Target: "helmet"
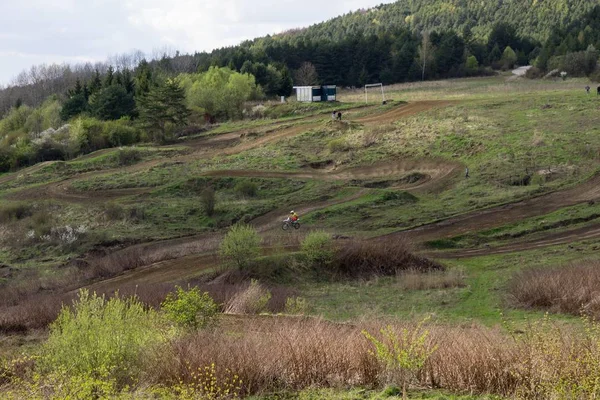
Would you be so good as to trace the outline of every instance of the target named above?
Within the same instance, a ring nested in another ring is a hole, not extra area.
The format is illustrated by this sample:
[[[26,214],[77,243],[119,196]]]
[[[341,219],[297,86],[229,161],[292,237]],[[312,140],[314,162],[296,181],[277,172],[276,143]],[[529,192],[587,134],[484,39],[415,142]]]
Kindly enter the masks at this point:
[[[295,212],[293,209],[291,212],[290,210],[290,214],[294,214]]]

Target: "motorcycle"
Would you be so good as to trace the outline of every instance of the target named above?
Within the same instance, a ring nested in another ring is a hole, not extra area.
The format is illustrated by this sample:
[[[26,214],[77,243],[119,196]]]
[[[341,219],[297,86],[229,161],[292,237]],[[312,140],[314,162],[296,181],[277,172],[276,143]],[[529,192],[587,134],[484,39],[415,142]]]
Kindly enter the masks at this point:
[[[300,220],[293,221],[288,217],[287,219],[283,221],[282,229],[285,231],[286,231],[292,228],[292,227],[297,230],[300,229],[300,224],[298,221]]]

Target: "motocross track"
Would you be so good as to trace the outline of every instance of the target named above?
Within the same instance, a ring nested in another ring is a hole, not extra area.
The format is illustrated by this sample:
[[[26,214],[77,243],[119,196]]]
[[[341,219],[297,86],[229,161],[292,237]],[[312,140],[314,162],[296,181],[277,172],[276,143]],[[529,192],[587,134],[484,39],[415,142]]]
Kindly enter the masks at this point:
[[[76,180],[87,179],[98,176],[127,172],[132,173],[149,169],[167,163],[185,163],[200,159],[237,154],[304,133],[321,125],[328,118],[318,115],[301,119],[305,123],[289,126],[289,124],[269,125],[262,131],[246,130],[195,139],[181,144],[194,149],[192,153],[163,160],[154,160],[141,162],[131,166],[83,173],[67,178],[61,181],[22,190],[8,195],[7,199],[18,200],[30,200],[53,199],[83,203],[103,202],[110,199],[146,193],[156,188],[131,188],[96,191],[76,191],[71,188],[71,183]],[[449,102],[426,101],[401,105],[385,112],[352,120],[367,125],[400,119],[437,107],[448,105]],[[427,161],[422,173],[429,176],[431,181],[444,178],[459,169],[457,165],[450,166],[439,163],[437,167],[431,170],[432,163]],[[50,163],[44,163],[2,178],[5,183],[22,176],[34,173]],[[302,178],[302,174],[283,172],[272,177],[281,177]],[[237,171],[214,172],[220,176],[237,176],[243,172]],[[365,106],[345,113],[346,118],[350,118],[358,111],[363,111]],[[418,163],[414,163],[415,171],[405,170],[405,174],[412,172],[421,172]],[[254,176],[268,175],[267,171],[256,171]],[[382,169],[382,174],[378,177],[385,177],[386,169]],[[314,177],[318,179],[317,175],[305,174],[309,178]],[[376,174],[370,171],[370,177],[375,178]]]
[[[436,239],[448,238],[471,232],[486,230],[520,220],[549,213],[564,207],[600,199],[600,176],[596,176],[587,182],[578,186],[526,200],[461,215],[439,222],[409,230],[388,235],[406,237],[417,244]],[[306,169],[294,172],[235,170],[225,171],[209,171],[201,174],[207,176],[222,176],[311,179],[360,181],[394,177],[399,183],[395,187],[410,191],[427,190],[431,191],[448,184],[461,172],[462,167],[458,164],[428,160],[412,161],[402,160],[361,167],[342,169]],[[133,282],[170,282],[197,275],[200,271],[215,267],[217,263],[213,255],[206,255],[216,250],[222,234],[208,233],[190,237],[140,244],[117,251],[116,255],[137,252],[141,252],[149,262],[146,266],[97,284],[112,287]],[[265,131],[245,130],[196,139],[180,144],[194,149],[192,153],[170,159],[166,162],[187,162],[201,158],[235,154],[303,133],[320,125],[327,120],[321,115],[303,119],[304,124],[292,125],[269,125]],[[154,160],[140,163],[130,167],[84,173],[59,182],[17,192],[9,197],[20,199],[39,199],[56,198],[68,201],[85,202],[103,201],[112,198],[141,194],[154,189],[142,188],[121,189],[96,192],[77,192],[70,188],[71,181],[117,172],[135,172],[162,165],[166,160]],[[495,248],[484,248],[430,254],[439,258],[460,258],[527,250],[591,238],[600,237],[600,225],[559,233],[554,233],[543,238]],[[434,108],[451,104],[443,101],[426,101],[407,104],[382,113],[352,120],[366,125],[388,123]],[[276,209],[250,222],[263,234],[275,229],[279,229],[280,217],[290,210]],[[294,207],[302,214],[357,199],[367,193],[368,189],[359,189],[350,196]],[[402,182],[404,178],[415,171],[423,175],[419,180]],[[32,173],[42,168],[41,164],[19,173]],[[0,183],[14,179],[16,174],[0,178]],[[347,111],[346,118],[353,113]]]
[[[600,199],[600,176],[596,176],[583,184],[530,199],[461,215],[436,223],[389,235],[407,237],[414,243],[420,244],[430,240],[448,238],[467,233],[493,228],[526,218],[547,214],[563,207]],[[206,254],[215,251],[222,236],[214,233],[138,245],[118,251],[124,253],[141,250],[150,260],[154,258],[159,262],[149,262],[147,266],[98,284],[106,288],[136,282],[171,282],[196,275],[217,265],[214,256]],[[203,174],[207,176],[226,176],[321,179],[328,180],[366,180],[385,177],[402,177],[416,170],[424,175],[416,182],[399,185],[403,190],[429,190],[447,184],[462,171],[460,165],[430,161],[395,161],[365,167],[342,169],[310,169],[294,172],[258,171],[239,170],[231,171],[210,171]],[[427,254],[439,258],[460,258],[527,250],[600,236],[600,226],[548,235],[541,239],[527,241],[496,248],[469,249],[450,252]],[[370,116],[356,120],[365,124],[393,121],[437,106],[449,104],[440,102],[423,102],[399,107],[375,117]],[[311,129],[305,125],[292,127],[261,137],[261,141],[252,141],[224,149],[231,154],[242,145],[245,150],[272,140],[279,140]],[[290,211],[282,208],[268,213],[250,222],[263,234],[279,228],[280,217]],[[302,214],[354,200],[365,194],[369,189],[360,189],[350,196],[302,206],[296,206],[296,210]],[[220,138],[210,138],[214,142],[235,140],[234,133]],[[159,261],[164,255],[167,260]]]
[[[142,254],[148,262],[146,266],[108,280],[93,285],[93,289],[110,288],[135,282],[170,282],[197,275],[202,271],[215,267],[217,262],[213,255],[220,241],[223,235],[215,233],[208,233],[190,237],[140,244],[117,251],[109,256],[126,258],[130,254]],[[398,186],[405,190],[434,190],[452,180],[459,174],[462,168],[459,164],[433,160],[419,161],[402,160],[361,167],[342,169],[312,170],[287,173],[266,171],[211,171],[203,174],[207,176],[233,176],[322,179],[331,180],[366,180],[385,177],[403,178],[410,173],[419,172],[421,176],[417,181],[408,181]],[[364,124],[370,124],[395,121],[439,106],[446,106],[448,102],[427,101],[400,106],[375,117],[371,116],[354,120]],[[243,142],[237,146],[225,149],[219,153],[231,154],[305,132],[318,123],[282,129],[248,143]],[[280,230],[281,216],[287,214],[289,210],[281,208],[270,212],[253,220],[251,224],[269,240],[269,236],[274,237],[274,243],[281,243],[275,232]],[[304,214],[317,210],[357,199],[367,193],[369,189],[361,188],[349,196],[296,206],[297,212]],[[202,148],[200,144],[233,141],[239,138],[239,132],[222,135],[206,140],[197,140],[192,146]],[[53,187],[63,191],[62,198],[68,193],[67,181]],[[70,194],[70,199],[80,195],[91,195],[87,193]],[[118,195],[125,193],[136,193],[134,188],[132,192],[119,191]],[[289,241],[290,235],[283,239]],[[298,243],[293,243],[289,245],[293,247]],[[50,193],[57,194],[55,189]]]
[[[504,254],[538,249],[553,246],[561,245],[588,240],[600,238],[600,224],[593,225],[579,228],[545,235],[541,238],[495,247],[489,247],[446,252],[436,252],[428,253],[425,255],[435,258],[440,258],[455,259]]]

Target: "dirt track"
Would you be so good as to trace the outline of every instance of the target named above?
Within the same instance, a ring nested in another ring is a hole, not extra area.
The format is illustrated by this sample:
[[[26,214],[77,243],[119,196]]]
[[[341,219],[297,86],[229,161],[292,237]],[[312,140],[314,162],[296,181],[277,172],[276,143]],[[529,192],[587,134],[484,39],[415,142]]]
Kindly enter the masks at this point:
[[[264,130],[253,130],[256,137],[241,137],[251,130],[246,130],[197,139],[182,144],[190,147],[196,151],[191,153],[169,159],[168,163],[185,163],[204,158],[208,158],[220,155],[231,155],[236,154],[301,134],[317,127],[329,117],[318,115],[303,119],[301,124],[289,126],[289,124],[269,125]],[[87,179],[97,176],[126,172],[132,173],[159,166],[166,162],[162,160],[152,160],[139,163],[129,167],[123,167],[106,170],[93,171],[80,174],[67,178],[61,181],[19,191],[8,196],[9,199],[18,200],[58,199],[73,202],[102,202],[110,199],[147,193],[152,188],[131,188],[96,191],[76,191],[71,188],[71,183],[76,180]],[[355,119],[364,124],[379,123],[394,120],[412,115],[439,106],[445,106],[447,102],[428,101],[408,104],[396,107],[391,110],[372,116]],[[427,160],[423,165],[430,169],[420,171],[418,162],[412,162],[416,172],[421,172],[431,177],[431,181],[447,177],[449,172],[447,164],[439,163],[431,168],[435,164]],[[49,163],[43,163],[3,178],[4,183],[13,180],[19,176],[34,173]],[[218,171],[213,173],[217,176],[266,176],[270,173],[266,171],[254,171],[254,175],[243,175],[238,171]],[[290,177],[303,178],[303,173],[282,173],[271,173],[273,177]],[[373,177],[377,177],[372,167],[366,167],[365,171],[371,168],[371,172],[364,174]],[[326,177],[326,175],[306,174],[306,178]],[[349,119],[357,111],[349,111],[345,114]],[[381,177],[390,176],[385,174],[386,169],[382,169]],[[452,172],[457,166],[451,165]],[[410,170],[403,171],[408,174]]]
[[[434,258],[442,258],[455,259],[512,253],[539,249],[554,246],[567,244],[600,238],[600,224],[595,224],[588,226],[544,235],[542,238],[524,241],[496,247],[489,247],[443,252],[431,252],[428,255]]]
[[[467,233],[491,229],[528,218],[547,214],[562,208],[591,201],[600,199],[600,175],[596,175],[586,182],[569,189],[554,192],[527,200],[473,212],[436,223],[394,234],[409,237],[412,241],[420,243],[436,239],[444,239],[462,235]]]

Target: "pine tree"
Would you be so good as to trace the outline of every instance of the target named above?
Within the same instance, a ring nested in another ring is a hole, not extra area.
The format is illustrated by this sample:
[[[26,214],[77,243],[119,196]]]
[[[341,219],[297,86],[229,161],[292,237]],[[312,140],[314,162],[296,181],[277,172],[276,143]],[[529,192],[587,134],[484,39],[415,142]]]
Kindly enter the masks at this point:
[[[111,66],[109,66],[105,77],[104,86],[102,87],[106,88],[110,87],[113,83],[114,79],[114,68]]]
[[[281,76],[279,88],[277,92],[278,96],[283,96],[288,97],[292,95],[293,89],[293,80],[290,73],[288,68],[284,66],[281,72]]]
[[[127,92],[127,93],[132,94],[135,92],[135,84],[130,70],[129,69],[125,69],[122,74],[122,83]]]
[[[168,125],[179,126],[184,126],[187,122],[190,113],[185,104],[185,95],[184,90],[176,80],[169,80],[164,83],[156,87],[152,88],[148,94],[140,99],[140,122],[153,134],[155,141],[164,142],[167,138],[167,131]]]
[[[90,95],[95,93],[101,89],[102,87],[102,83],[100,73],[98,69],[96,69],[95,72],[94,76],[91,82],[89,87]]]

